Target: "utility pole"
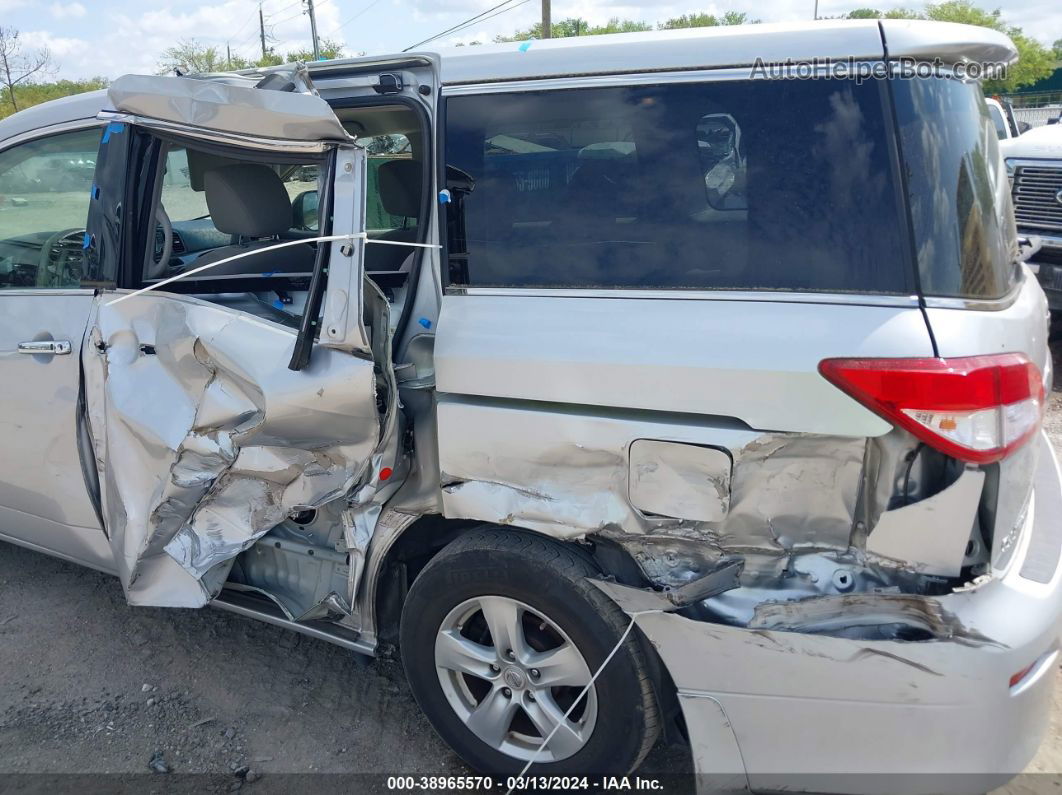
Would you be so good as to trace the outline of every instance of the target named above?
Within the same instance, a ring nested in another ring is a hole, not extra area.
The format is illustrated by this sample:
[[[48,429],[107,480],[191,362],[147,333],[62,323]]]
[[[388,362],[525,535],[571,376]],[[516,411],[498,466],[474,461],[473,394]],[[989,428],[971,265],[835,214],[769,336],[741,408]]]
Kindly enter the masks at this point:
[[[315,61],[321,60],[314,5],[314,0],[306,0],[311,28],[313,57]]]
[[[266,35],[264,25],[264,17],[262,8],[262,4],[260,1],[259,6],[260,31],[262,58],[264,60],[267,56]]]
[[[226,41],[226,64],[228,69],[232,68],[231,50],[230,43]]]
[[[541,0],[541,14],[542,38],[547,39],[551,38],[551,0]]]
[[[815,0],[814,5],[814,12],[813,19],[816,20],[818,19],[818,0]]]

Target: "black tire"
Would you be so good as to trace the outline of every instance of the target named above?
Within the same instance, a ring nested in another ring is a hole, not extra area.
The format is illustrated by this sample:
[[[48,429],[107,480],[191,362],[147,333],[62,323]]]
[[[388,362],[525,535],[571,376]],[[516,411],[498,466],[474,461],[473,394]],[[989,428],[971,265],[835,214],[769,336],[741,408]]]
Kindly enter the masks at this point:
[[[577,550],[525,531],[487,528],[464,535],[443,549],[416,578],[403,607],[400,638],[402,661],[414,696],[438,734],[477,772],[502,777],[519,774],[527,761],[495,749],[476,736],[458,716],[444,694],[435,665],[435,639],[447,614],[466,600],[482,596],[504,596],[526,604],[562,628],[581,653],[591,672],[595,672],[617,643],[631,620],[585,577],[600,574]],[[533,763],[527,775],[625,775],[636,769],[659,735],[660,719],[644,651],[636,631],[632,631],[596,681],[597,718],[591,735],[574,755],[555,761]]]

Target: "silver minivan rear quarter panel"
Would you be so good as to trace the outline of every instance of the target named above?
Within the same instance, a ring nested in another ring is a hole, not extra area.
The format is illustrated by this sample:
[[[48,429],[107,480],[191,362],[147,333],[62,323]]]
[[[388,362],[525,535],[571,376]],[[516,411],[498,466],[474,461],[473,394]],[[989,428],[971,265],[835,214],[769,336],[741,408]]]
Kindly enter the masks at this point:
[[[444,515],[522,527],[561,539],[607,538],[627,548],[652,583],[675,587],[709,573],[726,553],[744,556],[743,582],[776,582],[792,554],[827,550],[840,557],[850,552],[868,438],[888,433],[892,426],[829,384],[816,370],[821,359],[840,356],[931,356],[933,347],[918,307],[755,300],[700,300],[678,297],[630,298],[617,291],[603,297],[491,294],[445,296],[436,349],[439,457]],[[732,470],[717,472],[718,505],[682,485],[704,475],[700,466],[677,472],[649,504],[636,486],[646,472],[671,469],[682,444],[713,448],[732,460]],[[630,455],[639,440],[658,440],[666,453],[650,459]]]
[[[628,298],[619,290],[606,297],[552,297],[540,295],[444,295],[435,356],[438,392],[445,393],[734,418],[757,430],[867,437],[885,434],[892,426],[821,378],[816,367],[823,358],[846,356],[932,356],[933,350],[922,315],[915,306],[875,306],[852,304],[789,303],[781,293],[776,301],[689,300],[664,292],[657,298]]]

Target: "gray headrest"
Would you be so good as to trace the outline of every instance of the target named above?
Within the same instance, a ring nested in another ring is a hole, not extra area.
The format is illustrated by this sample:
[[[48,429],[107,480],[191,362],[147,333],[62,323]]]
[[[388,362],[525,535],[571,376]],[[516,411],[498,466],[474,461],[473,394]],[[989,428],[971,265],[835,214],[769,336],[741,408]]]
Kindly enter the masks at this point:
[[[422,165],[419,161],[399,159],[386,162],[380,165],[378,175],[379,196],[384,209],[388,214],[418,218],[421,210]]]
[[[274,170],[264,164],[240,163],[208,170],[204,177],[205,198],[215,227],[223,233],[256,238],[277,235],[292,228],[292,205],[282,181]]]

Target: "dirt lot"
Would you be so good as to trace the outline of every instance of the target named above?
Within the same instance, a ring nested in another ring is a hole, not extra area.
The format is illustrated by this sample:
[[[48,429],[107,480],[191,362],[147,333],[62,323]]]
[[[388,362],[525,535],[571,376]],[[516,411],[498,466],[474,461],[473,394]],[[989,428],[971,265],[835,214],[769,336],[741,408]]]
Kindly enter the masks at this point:
[[[165,781],[169,790],[183,781],[188,790],[285,790],[292,773],[440,775],[468,772],[421,718],[397,663],[365,658],[316,640],[214,610],[164,610],[126,607],[119,583],[112,578],[15,547],[0,544],[0,791],[86,790],[82,780],[9,774],[146,773],[153,756],[174,773],[210,774],[193,777],[140,778],[132,785],[137,790]],[[1052,731],[1029,770],[1062,774],[1062,696],[1057,693]],[[647,775],[671,774],[691,769],[688,755],[682,748],[656,748],[641,771]],[[1048,425],[1057,449],[1062,453],[1062,344],[1055,345],[1056,374]],[[383,788],[382,782],[337,776],[314,778],[315,790]],[[1021,778],[1006,789],[1011,794],[1056,791],[1062,776]],[[119,779],[109,778],[95,785],[109,791]]]

